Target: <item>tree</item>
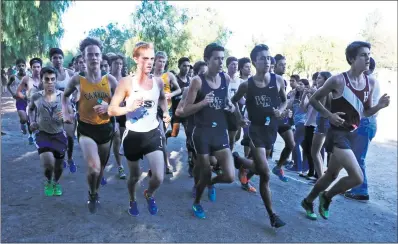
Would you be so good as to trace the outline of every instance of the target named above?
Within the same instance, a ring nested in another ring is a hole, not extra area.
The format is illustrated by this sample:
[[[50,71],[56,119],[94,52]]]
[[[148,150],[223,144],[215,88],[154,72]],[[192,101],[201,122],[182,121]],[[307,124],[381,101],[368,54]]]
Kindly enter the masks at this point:
[[[126,27],[118,28],[118,23],[109,23],[107,26],[94,29],[89,31],[88,35],[92,37],[97,37],[102,42],[103,48],[103,53],[109,53],[109,52],[125,54],[126,48],[125,50],[125,45],[128,40],[132,37],[132,32],[126,29]]]
[[[2,25],[1,52],[1,58],[4,65],[8,65],[15,62],[16,58],[24,58],[28,59],[34,56],[43,56],[48,52],[49,48],[58,46],[60,38],[63,36],[64,30],[62,26],[61,16],[73,1],[59,0],[61,1],[1,1],[2,17],[1,23]]]

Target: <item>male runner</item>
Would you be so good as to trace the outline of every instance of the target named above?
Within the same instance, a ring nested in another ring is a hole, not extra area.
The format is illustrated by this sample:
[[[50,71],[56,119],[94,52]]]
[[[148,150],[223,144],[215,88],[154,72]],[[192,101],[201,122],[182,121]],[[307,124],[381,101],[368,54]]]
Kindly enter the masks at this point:
[[[39,58],[32,58],[29,63],[32,70],[32,77],[26,76],[24,77],[18,87],[16,92],[19,99],[27,100],[29,102],[32,95],[42,89],[40,86],[41,82],[40,76],[40,72],[42,67],[42,60]]]
[[[122,179],[126,179],[126,176],[124,168],[123,168],[121,155],[119,153],[120,148],[121,144],[121,135],[124,133],[126,120],[126,116],[117,116],[116,119],[115,130],[115,134],[113,138],[113,152],[118,166],[118,170],[119,178]],[[111,68],[111,75],[115,77],[118,82],[122,79],[122,69],[125,62],[125,58],[123,56],[119,55],[114,55],[116,56],[112,56],[109,60]]]
[[[294,124],[289,123],[289,119],[287,118],[285,119],[279,120],[278,130],[278,134],[281,136],[284,141],[285,145],[281,153],[279,162],[278,160],[276,165],[280,168],[289,158],[295,146],[294,135],[292,129],[292,125]],[[278,54],[274,56],[275,62],[275,74],[276,74],[282,77],[285,73],[286,67],[286,58],[280,54]],[[288,109],[283,112],[287,115],[291,111]],[[287,82],[284,80],[285,88],[285,92],[287,87]],[[287,99],[291,98],[289,97],[291,96],[287,95]],[[285,117],[289,117],[290,116],[283,116]],[[271,159],[272,157],[272,152],[271,154]]]
[[[100,68],[100,64],[102,56],[102,45],[99,40],[87,36],[80,44],[80,50],[87,65],[87,71],[78,75],[72,77],[65,90],[62,101],[64,122],[70,124],[74,122],[71,113],[68,111],[70,99],[69,98],[77,89],[80,94],[78,102],[78,109],[79,117],[77,130],[78,132],[78,139],[84,159],[88,162],[88,171],[87,178],[90,190],[89,191],[88,208],[91,213],[95,213],[99,206],[98,191],[103,172],[109,158],[112,138],[114,133],[114,126],[107,113],[108,105],[110,101],[117,84],[116,80],[112,75],[101,72]]]
[[[209,186],[209,192],[208,196],[210,201],[215,201],[216,194],[214,184],[219,183],[229,183],[233,182],[234,174],[233,158],[229,146],[227,130],[227,124],[224,112],[226,111],[233,112],[235,108],[228,98],[228,89],[230,77],[222,71],[224,55],[224,48],[216,43],[212,43],[207,45],[204,51],[204,59],[208,65],[208,71],[202,75],[194,77],[188,91],[187,99],[184,110],[186,113],[191,114],[195,113],[195,125],[192,136],[197,157],[194,168],[194,175],[200,175],[200,179],[196,186],[196,196],[192,209],[195,216],[199,218],[205,218],[205,214],[200,203],[201,197],[206,186]],[[222,174],[218,175],[212,179],[209,156],[210,154],[214,155],[222,170]]]
[[[261,44],[255,46],[251,52],[250,57],[256,69],[256,75],[240,85],[238,91],[232,99],[233,103],[237,104],[240,99],[246,95],[246,106],[250,122],[249,131],[249,135],[251,142],[251,148],[254,158],[254,164],[251,170],[260,175],[260,193],[271,221],[271,226],[278,228],[286,225],[274,212],[272,208],[270,186],[269,188],[270,173],[267,158],[272,147],[276,140],[277,136],[278,121],[285,109],[287,104],[283,77],[269,72],[271,58],[268,46]],[[240,118],[242,117],[238,110],[235,114]]]
[[[23,77],[25,77],[26,73],[25,68],[26,70],[26,61],[22,59],[18,59],[16,62],[16,67],[18,71],[15,75],[13,75],[9,76],[9,80],[7,84],[7,88],[12,97],[16,100],[16,107],[20,122],[21,133],[26,134],[28,129],[29,135],[28,140],[30,145],[32,145],[34,141],[30,128],[27,114],[26,110],[28,103],[26,99],[19,99],[18,94],[14,93],[13,89],[19,86],[19,85],[22,81]],[[26,127],[26,123],[27,125],[27,130]],[[25,92],[27,91],[22,91]]]
[[[194,64],[193,68],[194,72],[194,76],[200,75],[205,73],[207,70],[207,66],[206,62],[202,61],[198,61]]]
[[[238,72],[238,59],[232,56],[227,58],[226,63],[227,68],[229,77],[231,78],[228,89],[229,99],[230,99],[234,96],[238,89],[238,88],[242,81],[239,77]],[[226,113],[227,124],[228,126],[229,143],[231,151],[233,151],[234,147],[236,141],[240,139],[240,135],[241,127],[237,125],[239,124],[235,115],[231,113]]]
[[[87,68],[82,55],[80,54],[76,56],[74,60],[75,74],[77,74],[75,73],[85,72]]]
[[[123,135],[121,151],[123,151],[128,163],[130,174],[128,182],[128,187],[130,198],[129,214],[133,216],[138,216],[139,212],[135,194],[136,190],[136,186],[141,174],[139,160],[146,156],[148,160],[152,175],[149,181],[149,188],[143,192],[147,201],[150,214],[155,215],[158,211],[154,196],[155,191],[158,189],[163,180],[164,174],[164,166],[163,149],[162,136],[159,128],[159,122],[157,116],[157,109],[159,104],[163,112],[163,120],[167,123],[170,119],[167,109],[167,103],[163,88],[164,84],[162,80],[153,76],[150,74],[154,61],[154,49],[153,44],[144,42],[138,42],[133,51],[133,58],[137,65],[137,70],[133,77],[129,76],[121,79],[117,87],[116,92],[109,107],[108,112],[110,116],[117,116],[126,115],[127,119],[126,124],[126,130]],[[126,107],[120,107],[120,103],[126,100]]]
[[[49,52],[49,56],[53,66],[58,72],[57,77],[57,89],[63,91],[64,91],[71,78],[74,74],[74,72],[63,67],[64,59],[64,54],[62,50],[58,48],[51,48]],[[76,172],[77,168],[73,158],[74,137],[76,120],[74,119],[72,124],[64,123],[64,128],[67,135],[68,143],[67,158],[68,156],[67,165],[64,161],[64,169],[68,165],[72,173]],[[69,112],[71,113],[70,117],[74,118],[73,106],[70,104]],[[76,97],[76,94],[73,95]]]
[[[39,131],[36,135],[36,144],[41,161],[44,167],[44,174],[47,179],[44,189],[45,196],[62,196],[62,189],[59,183],[59,180],[63,171],[62,165],[67,147],[67,139],[63,128],[62,105],[61,100],[63,92],[56,89],[57,77],[57,71],[51,67],[46,67],[41,70],[40,75],[44,89],[32,95],[29,105],[29,116],[31,123],[30,127],[32,131]],[[37,69],[33,68],[33,74],[34,76]]]
[[[367,182],[365,161],[369,145],[372,140],[376,134],[377,128],[377,114],[367,118],[362,118],[358,129],[356,139],[353,144],[353,151],[355,155],[364,176],[364,179],[362,184],[344,193],[344,196],[347,198],[360,201],[368,201],[369,199],[368,186]],[[376,104],[380,96],[380,84],[376,80],[372,97],[372,104]],[[367,76],[372,76],[375,69],[376,64],[373,58],[370,58],[369,70],[364,72]]]
[[[100,66],[102,72],[109,74],[111,69],[109,57],[107,55],[103,54],[102,56],[102,60]]]
[[[353,144],[357,135],[356,129],[358,128],[362,116],[369,117],[375,114],[380,110],[388,106],[391,98],[386,94],[383,95],[375,106],[373,106],[372,96],[373,96],[376,81],[373,77],[369,77],[363,73],[369,69],[371,44],[365,42],[355,41],[347,46],[346,51],[346,60],[351,67],[348,71],[331,77],[326,82],[310,99],[311,104],[323,117],[328,118],[331,124],[327,137],[327,147],[333,147],[333,151],[328,168],[324,175],[319,179],[309,194],[301,203],[302,207],[306,210],[307,217],[314,220],[317,217],[313,209],[313,202],[319,194],[319,213],[325,219],[329,219],[329,207],[333,197],[363,183],[364,176],[353,151]],[[330,93],[332,93],[331,110],[327,110],[319,101]],[[327,191],[325,191],[333,182],[337,177],[343,167],[349,175],[340,179]]]

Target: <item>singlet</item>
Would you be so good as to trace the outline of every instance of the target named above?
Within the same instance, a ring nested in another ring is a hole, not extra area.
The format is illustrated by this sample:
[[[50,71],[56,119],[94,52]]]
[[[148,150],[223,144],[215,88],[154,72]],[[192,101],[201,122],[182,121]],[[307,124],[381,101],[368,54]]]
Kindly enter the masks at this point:
[[[39,130],[50,134],[54,134],[58,133],[63,132],[62,105],[61,101],[62,93],[56,89],[56,97],[55,101],[51,102],[47,102],[44,98],[44,90],[36,93],[41,96],[37,101],[37,122],[39,126]]]
[[[177,81],[179,86],[181,89],[181,90],[186,87],[189,87],[190,83],[190,80],[188,76],[187,77],[187,82],[182,81],[182,79],[178,76],[176,76]],[[172,100],[173,107],[177,107],[182,97],[182,91],[181,93],[173,97]]]
[[[93,107],[100,104],[98,102],[104,101],[109,104],[111,100],[111,91],[108,79],[108,75],[103,72],[101,73],[102,77],[100,82],[94,84],[90,82],[84,77],[84,73],[80,73],[80,96],[78,102],[78,108],[79,118],[82,122],[94,125],[105,124],[111,120],[107,114],[99,115],[96,113]]]
[[[231,76],[231,80],[229,84],[228,89],[229,98],[232,98],[236,93],[238,89],[240,84],[241,84],[242,80],[238,77],[232,78]]]
[[[246,97],[246,106],[249,120],[250,120],[252,125],[260,126],[264,126],[266,123],[266,117],[274,117],[273,108],[277,108],[281,103],[277,86],[275,74],[270,73],[271,80],[268,85],[262,88],[257,87],[253,78],[253,77],[249,78],[248,83],[248,88]]]
[[[126,107],[132,106],[133,102],[138,99],[143,98],[143,106],[142,106],[134,111],[126,114],[126,129],[136,132],[147,132],[153,130],[159,126],[159,121],[157,117],[158,99],[159,101],[160,91],[157,83],[154,79],[153,75],[151,78],[152,82],[152,89],[148,90],[144,90],[138,83],[134,77],[132,79],[132,90],[128,98],[126,98]]]
[[[20,79],[16,76],[18,75],[13,76],[15,77],[15,81],[13,85],[16,87],[17,87],[21,84],[24,77],[21,78],[23,79]],[[22,94],[26,96],[27,92],[27,89],[25,88],[21,90]],[[17,100],[19,100],[18,98]]]
[[[167,72],[165,73],[161,76],[162,82],[163,80],[164,87],[163,89],[165,94],[170,94],[171,92],[171,87],[169,77]],[[170,100],[167,100],[168,106],[168,108],[169,110],[172,104],[171,98]]]
[[[224,108],[225,108],[225,102],[228,97],[228,87],[226,83],[226,79],[224,73],[219,73],[221,79],[220,86],[216,89],[211,88],[206,80],[204,74],[198,76],[201,78],[202,84],[200,89],[198,92],[197,97],[194,103],[196,104],[204,99],[206,95],[212,91],[214,92],[214,100],[213,102],[196,113],[194,117],[195,126],[200,128],[203,127],[208,127],[219,128],[220,130],[227,129],[227,125]]]
[[[331,103],[331,113],[342,112],[346,115],[340,115],[345,121],[342,127],[337,127],[331,123],[331,127],[335,129],[340,129],[352,131],[358,127],[364,110],[370,107],[370,99],[373,99],[369,95],[370,88],[368,78],[365,74],[364,76],[366,82],[365,87],[361,90],[354,88],[346,72],[342,73],[345,83],[343,94],[339,97],[333,97]]]
[[[64,91],[65,87],[66,89],[67,84],[69,81],[71,77],[70,78],[69,73],[67,69],[64,69],[65,75],[65,79],[63,80],[57,80],[56,88],[59,90]]]

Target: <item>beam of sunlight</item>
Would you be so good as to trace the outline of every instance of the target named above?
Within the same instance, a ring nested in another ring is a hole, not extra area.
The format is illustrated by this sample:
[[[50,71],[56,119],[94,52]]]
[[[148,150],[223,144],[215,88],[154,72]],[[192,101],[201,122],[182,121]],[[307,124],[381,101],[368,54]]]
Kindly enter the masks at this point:
[[[13,160],[12,162],[18,162],[23,160],[24,159],[31,157],[33,155],[37,154],[37,152],[35,149],[34,151],[28,152],[27,152],[21,156]]]

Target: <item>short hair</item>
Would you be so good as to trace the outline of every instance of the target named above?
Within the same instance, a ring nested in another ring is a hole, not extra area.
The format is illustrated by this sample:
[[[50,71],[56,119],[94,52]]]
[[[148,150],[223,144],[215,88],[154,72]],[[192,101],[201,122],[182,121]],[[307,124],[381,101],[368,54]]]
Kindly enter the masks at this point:
[[[74,56],[74,61],[78,62],[79,59],[84,57],[80,54],[78,55],[75,57]]]
[[[238,60],[236,57],[232,56],[231,56],[227,58],[226,63],[227,68],[230,64],[231,63],[235,61],[237,62]]]
[[[187,57],[181,57],[178,61],[178,66],[179,68],[182,64],[182,63],[186,62],[190,62],[190,59]]]
[[[103,54],[102,57],[102,61],[107,61],[108,65],[110,65],[110,60],[109,56]]]
[[[210,59],[212,55],[213,52],[216,51],[223,51],[223,52],[225,51],[224,47],[223,47],[220,45],[216,43],[210,43],[212,44],[208,44],[205,48],[204,53],[204,60]]]
[[[289,76],[294,79],[295,79],[296,83],[297,82],[300,80],[300,76],[296,74]]]
[[[309,86],[309,82],[308,79],[301,79],[298,81],[302,82],[305,86]]]
[[[60,55],[63,57],[64,57],[64,55],[63,51],[59,48],[51,48],[49,52],[49,58],[51,59],[55,54],[59,54]]]
[[[34,63],[39,63],[41,67],[42,65],[42,60],[40,58],[34,57],[36,58],[32,58],[29,62],[30,66],[32,67]]]
[[[323,71],[319,72],[319,76],[320,75],[323,77],[325,81],[331,77],[332,75],[330,72],[326,71]]]
[[[133,57],[138,57],[140,56],[140,52],[141,50],[154,49],[154,45],[152,43],[144,42],[137,42],[133,50]]]
[[[96,38],[90,37],[88,37],[86,38],[80,42],[79,49],[81,53],[84,53],[87,46],[92,46],[90,45],[98,46],[102,53],[102,45],[101,41]]]
[[[119,54],[109,57],[108,65],[109,63],[110,65],[115,61],[118,59],[121,59],[124,66],[125,62],[125,57],[123,55]]]
[[[40,72],[40,79],[43,79],[44,75],[47,74],[55,74],[55,75],[57,79],[57,71],[55,70],[56,69],[50,66],[48,66],[43,68],[42,68]]]
[[[350,60],[351,59],[355,59],[358,54],[359,49],[363,47],[365,47],[371,49],[371,44],[367,42],[359,41],[355,41],[351,43],[347,46],[347,47],[345,51],[346,59],[346,60],[350,66],[352,64]]]
[[[319,72],[315,72],[312,76],[312,79],[313,81],[316,80],[319,74]]]
[[[275,63],[276,65],[279,61],[283,60],[287,60],[286,59],[283,55],[279,54],[277,54],[276,56],[275,54],[274,60],[275,58]]]
[[[275,57],[271,57],[271,66],[272,64],[275,65],[276,63],[276,62],[274,58]]]
[[[17,65],[22,63],[26,65],[26,61],[24,59],[20,58],[19,57],[16,61],[15,65],[17,66],[19,66]]]
[[[376,65],[375,61],[371,56],[370,59],[369,70],[373,70],[371,71],[375,70]]]
[[[269,49],[269,47],[267,45],[263,44],[259,44],[255,46],[252,50],[250,54],[250,58],[253,63],[256,59],[258,53],[262,51],[268,51]]]
[[[201,67],[206,66],[207,66],[206,62],[202,61],[198,61],[194,64],[193,68],[194,72],[194,75],[198,75],[199,71],[201,68]]]
[[[155,56],[155,60],[157,60],[157,58],[163,58],[167,60],[168,58],[167,54],[165,54],[167,53],[163,51],[159,51],[157,52],[156,52]]]
[[[241,70],[244,66],[246,63],[251,63],[251,62],[250,58],[244,57],[238,60],[238,70]]]

